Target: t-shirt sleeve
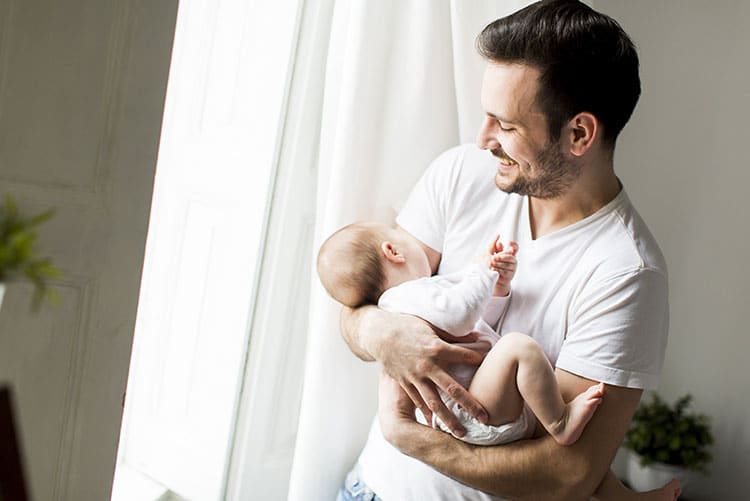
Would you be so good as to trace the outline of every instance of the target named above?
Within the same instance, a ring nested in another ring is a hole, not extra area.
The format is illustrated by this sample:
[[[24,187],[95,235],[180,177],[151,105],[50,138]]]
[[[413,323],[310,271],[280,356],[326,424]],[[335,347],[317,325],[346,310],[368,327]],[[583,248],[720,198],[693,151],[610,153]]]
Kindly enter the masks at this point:
[[[448,195],[451,191],[451,179],[454,174],[455,159],[458,151],[454,148],[443,153],[433,161],[413,188],[406,202],[399,213],[396,220],[397,224],[422,242],[438,252],[442,252],[444,239],[446,230]]]
[[[616,386],[646,389],[654,389],[658,384],[666,348],[669,319],[667,276],[658,270],[642,268],[610,277],[590,286],[573,302],[570,314],[572,318],[556,364],[557,367],[577,375]]]

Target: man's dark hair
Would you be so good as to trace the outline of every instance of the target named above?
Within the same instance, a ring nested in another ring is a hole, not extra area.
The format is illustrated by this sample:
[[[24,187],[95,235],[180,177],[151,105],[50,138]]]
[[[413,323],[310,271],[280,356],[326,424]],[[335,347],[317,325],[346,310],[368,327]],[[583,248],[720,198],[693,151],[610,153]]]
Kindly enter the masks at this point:
[[[506,63],[524,63],[540,70],[539,90],[536,99],[547,119],[550,138],[558,140],[563,124],[578,113],[586,111],[596,116],[603,128],[603,141],[613,147],[618,135],[631,116],[640,94],[639,65],[638,58],[633,42],[616,21],[576,0],[542,0],[490,24],[477,37],[477,49],[482,56],[491,61]]]

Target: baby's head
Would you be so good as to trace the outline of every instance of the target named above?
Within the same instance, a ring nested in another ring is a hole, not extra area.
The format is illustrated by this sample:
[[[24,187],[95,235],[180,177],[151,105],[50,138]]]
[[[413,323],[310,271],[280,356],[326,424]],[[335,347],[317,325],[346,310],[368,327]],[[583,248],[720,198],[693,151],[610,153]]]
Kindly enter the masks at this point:
[[[322,245],[318,254],[317,267],[322,284],[334,299],[348,307],[357,307],[367,304],[376,304],[381,294],[387,289],[405,281],[431,275],[431,269],[426,254],[418,241],[404,230],[391,228],[381,223],[362,222],[351,224],[342,228],[329,237]]]

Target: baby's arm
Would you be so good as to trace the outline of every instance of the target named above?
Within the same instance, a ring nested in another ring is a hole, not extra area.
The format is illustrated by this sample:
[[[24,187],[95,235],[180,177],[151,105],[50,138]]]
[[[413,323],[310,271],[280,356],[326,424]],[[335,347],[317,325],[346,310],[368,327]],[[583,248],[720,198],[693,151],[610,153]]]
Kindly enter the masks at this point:
[[[494,289],[493,296],[507,296],[510,291],[510,283],[515,273],[517,264],[516,255],[518,250],[518,246],[516,242],[510,241],[507,246],[503,245],[500,239],[500,235],[498,235],[491,244],[489,251],[488,265],[490,269],[497,271],[499,276]]]
[[[497,275],[483,266],[475,265],[465,271],[447,275],[427,277],[402,283],[385,291],[381,296],[378,304],[382,309],[409,314],[422,318],[435,327],[455,337],[462,337],[468,335],[487,307]]]

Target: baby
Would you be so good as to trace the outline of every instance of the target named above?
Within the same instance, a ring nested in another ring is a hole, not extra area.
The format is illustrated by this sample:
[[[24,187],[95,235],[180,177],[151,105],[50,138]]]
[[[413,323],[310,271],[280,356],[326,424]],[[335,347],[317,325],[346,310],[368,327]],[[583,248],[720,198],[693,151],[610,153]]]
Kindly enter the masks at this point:
[[[490,350],[478,369],[461,366],[450,367],[450,372],[482,405],[489,414],[488,425],[479,422],[441,391],[441,397],[465,427],[466,433],[462,440],[479,445],[495,445],[531,437],[541,425],[560,445],[570,445],[577,441],[602,400],[604,384],[593,385],[567,403],[563,401],[553,369],[540,346],[529,336],[518,333],[496,334],[510,290],[510,283],[515,273],[517,245],[512,242],[506,247],[496,237],[481,262],[455,274],[431,276],[431,267],[420,242],[407,232],[378,223],[365,222],[348,225],[330,236],[320,248],[317,265],[322,284],[336,301],[353,308],[374,303],[384,310],[415,315],[453,336],[462,337],[474,331]],[[676,499],[679,494],[679,485],[675,480],[660,489],[640,495],[626,489],[610,471],[595,495],[600,499]],[[437,417],[433,416],[433,427],[451,432]]]
[[[478,332],[480,339],[494,345],[474,375],[456,377],[483,406],[489,414],[488,426],[473,418],[445,395],[441,395],[450,409],[455,413],[468,432],[461,440],[481,445],[495,445],[533,436],[537,420],[559,443],[566,445],[576,442],[601,401],[603,385],[594,385],[567,404],[562,399],[553,370],[540,346],[528,336],[516,333],[506,334],[498,339],[495,328],[503,311],[497,312],[490,318],[481,319],[492,296],[507,296],[515,267],[515,243],[498,252],[502,245],[495,241],[485,263],[473,266],[458,274],[432,276],[429,262],[419,242],[407,232],[376,223],[356,223],[336,232],[322,245],[318,259],[318,271],[324,286],[334,299],[347,306],[356,307],[366,304],[376,304],[385,310],[415,315],[453,336],[462,337],[472,332]],[[435,421],[434,425],[447,430],[441,422]]]

